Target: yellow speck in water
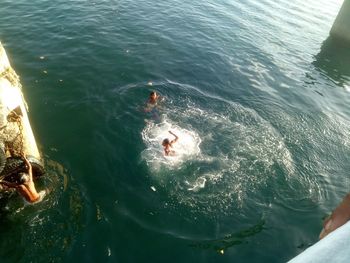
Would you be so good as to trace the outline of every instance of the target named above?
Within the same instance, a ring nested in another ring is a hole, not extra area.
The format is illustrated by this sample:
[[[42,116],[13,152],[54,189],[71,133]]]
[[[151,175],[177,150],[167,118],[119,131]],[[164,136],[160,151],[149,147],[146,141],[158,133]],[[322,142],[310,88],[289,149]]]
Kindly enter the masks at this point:
[[[224,254],[224,250],[222,249],[218,252],[223,255]]]
[[[96,204],[96,217],[99,222],[102,218],[102,214],[99,206]]]

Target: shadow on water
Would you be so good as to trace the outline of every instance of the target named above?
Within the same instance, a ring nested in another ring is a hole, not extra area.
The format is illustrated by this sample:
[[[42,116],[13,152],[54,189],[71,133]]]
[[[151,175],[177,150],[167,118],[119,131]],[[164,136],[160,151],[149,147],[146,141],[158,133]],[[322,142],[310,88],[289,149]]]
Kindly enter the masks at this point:
[[[350,81],[350,49],[342,43],[329,36],[322,44],[320,52],[316,55],[313,64],[320,72],[328,77],[336,84],[341,87],[345,87]]]
[[[259,233],[264,229],[265,221],[266,220],[261,220],[255,225],[235,233],[226,235],[225,237],[213,240],[204,241],[196,242],[190,245],[192,247],[202,249],[207,249],[211,250],[212,249],[218,252],[219,253],[224,253],[224,251],[233,246],[248,242],[247,239]]]

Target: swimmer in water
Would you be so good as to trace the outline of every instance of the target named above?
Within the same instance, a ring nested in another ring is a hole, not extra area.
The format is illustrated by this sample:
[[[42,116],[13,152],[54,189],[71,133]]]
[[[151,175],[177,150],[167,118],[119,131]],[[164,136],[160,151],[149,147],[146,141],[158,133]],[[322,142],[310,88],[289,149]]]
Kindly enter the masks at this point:
[[[160,119],[159,112],[160,106],[158,105],[158,101],[162,101],[163,99],[156,91],[152,91],[150,94],[146,104],[146,106],[143,111],[149,114],[150,114],[151,118],[155,120],[159,120]]]
[[[2,181],[1,183],[8,187],[13,188],[15,188],[17,191],[27,202],[32,203],[37,203],[41,201],[42,201],[43,197],[45,196],[46,192],[45,190],[41,191],[38,193],[34,184],[33,179],[32,166],[28,160],[24,156],[24,161],[28,170],[27,173],[19,173],[20,180],[20,184]]]
[[[169,133],[173,135],[176,138],[172,140],[171,141],[167,138],[163,140],[162,145],[164,147],[164,151],[166,156],[173,155],[175,154],[175,151],[171,150],[170,149],[174,143],[178,140],[178,136],[173,133],[174,132],[169,131]]]
[[[159,94],[156,93],[156,91],[152,91],[149,96],[147,103],[148,104],[153,105],[153,106],[157,105],[158,100],[161,98]]]

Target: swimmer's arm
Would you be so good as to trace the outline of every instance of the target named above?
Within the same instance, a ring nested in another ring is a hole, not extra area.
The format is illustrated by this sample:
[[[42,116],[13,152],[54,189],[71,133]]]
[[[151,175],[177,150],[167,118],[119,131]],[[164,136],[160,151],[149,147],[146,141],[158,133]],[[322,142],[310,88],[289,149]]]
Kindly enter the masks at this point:
[[[159,104],[157,104],[157,108],[160,109],[165,109],[164,105],[165,99],[165,97],[160,95],[159,96],[158,98]]]
[[[24,157],[24,159],[25,163],[28,168],[29,180],[31,181],[33,180],[32,175],[32,166],[26,157]]]
[[[5,181],[1,181],[0,184],[2,184],[8,187],[14,188],[18,186],[16,183],[13,183]]]
[[[173,143],[174,143],[178,140],[178,136],[171,131],[168,132],[171,134],[176,138],[170,142]]]

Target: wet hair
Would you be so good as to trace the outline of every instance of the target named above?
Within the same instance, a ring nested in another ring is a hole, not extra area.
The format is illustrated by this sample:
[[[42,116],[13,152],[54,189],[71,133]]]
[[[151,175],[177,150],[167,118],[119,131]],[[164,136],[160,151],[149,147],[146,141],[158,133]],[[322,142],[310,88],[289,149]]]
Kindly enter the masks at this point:
[[[170,142],[168,138],[167,138],[163,140],[162,145],[168,145]]]
[[[150,96],[157,94],[156,93],[156,91],[152,91],[150,94]]]

